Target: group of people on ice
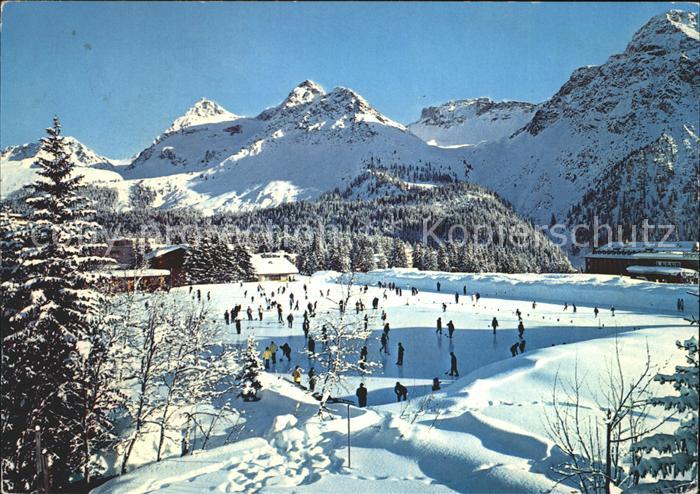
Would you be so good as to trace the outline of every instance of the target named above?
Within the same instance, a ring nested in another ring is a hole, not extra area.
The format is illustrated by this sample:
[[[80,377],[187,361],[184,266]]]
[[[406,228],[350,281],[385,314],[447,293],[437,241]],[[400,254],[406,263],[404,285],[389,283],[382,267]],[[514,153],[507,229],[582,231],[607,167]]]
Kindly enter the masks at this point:
[[[301,300],[305,299],[306,305],[303,309],[303,321],[301,325],[305,340],[300,352],[306,354],[310,365],[315,358],[317,342],[324,346],[329,344],[328,328],[324,325],[312,332],[311,319],[317,315],[318,300],[310,300],[309,288],[303,284],[303,297],[299,297],[292,292],[287,293],[288,286],[281,286],[268,292],[259,284],[256,293],[249,297],[252,305],[257,297],[260,301],[258,308],[258,320],[263,321],[263,306],[269,311],[277,312],[277,322],[290,328],[294,328],[295,318],[294,312],[300,311]],[[262,353],[264,368],[268,370],[277,364],[277,352],[282,351],[280,362],[286,360],[290,365],[292,349],[287,341],[279,347],[272,340]],[[252,307],[248,305],[243,318],[239,316],[244,312],[242,304],[238,304],[223,313],[226,325],[235,324],[237,333],[241,334],[241,320],[254,321]],[[365,301],[375,313],[380,310],[380,296],[373,296],[371,300],[358,297],[354,302],[354,313],[358,315],[365,313],[360,322],[364,321],[364,330],[368,329],[370,321]],[[526,350],[525,329],[522,313],[518,307],[515,312],[518,319],[518,340],[508,347],[513,358]],[[382,331],[379,337],[379,351],[381,355],[389,355],[390,336],[391,328],[386,310],[382,309],[381,316]],[[385,301],[393,291],[394,296],[402,296],[402,289],[394,282],[385,283],[380,281],[376,285],[384,291],[381,295]],[[358,365],[360,372],[365,371],[368,365],[368,345],[364,344],[359,352]],[[450,364],[448,373],[450,377],[459,377],[457,358],[454,351],[450,351]],[[407,348],[399,341],[396,345],[397,355],[395,365],[403,367]],[[356,391],[359,406],[367,406],[367,389],[363,383]],[[318,377],[312,365],[307,373],[308,389],[314,391]],[[301,386],[305,371],[297,364],[292,372],[293,382]],[[394,390],[399,401],[407,399],[408,389],[398,381]],[[454,292],[454,303],[459,305],[461,296],[468,296],[466,284],[459,290]],[[446,324],[448,338],[454,339],[456,327],[454,321],[450,318]],[[435,332],[437,336],[443,337],[443,315],[437,318]],[[342,315],[348,311],[345,300],[337,301],[336,310]],[[497,317],[493,317],[490,324],[494,336],[500,327]],[[577,305],[564,302],[563,311],[577,312]],[[321,298],[330,298],[330,289],[318,291]],[[475,292],[471,297],[472,304],[476,305],[482,296]],[[407,286],[411,291],[412,297],[419,294],[418,288]],[[433,390],[440,389],[439,378],[434,379]],[[367,294],[369,286],[360,287],[360,294]],[[441,292],[444,288],[438,280],[436,285],[437,291]],[[443,313],[447,312],[448,304],[441,301]],[[678,299],[677,310],[682,310],[682,300]],[[594,317],[598,319],[599,309],[594,307]],[[532,310],[536,309],[538,302],[532,301]],[[615,316],[615,307],[610,307],[611,315]],[[248,301],[248,293],[246,289],[244,296]],[[289,312],[285,315],[285,306],[289,308]],[[280,303],[286,298],[287,304]]]

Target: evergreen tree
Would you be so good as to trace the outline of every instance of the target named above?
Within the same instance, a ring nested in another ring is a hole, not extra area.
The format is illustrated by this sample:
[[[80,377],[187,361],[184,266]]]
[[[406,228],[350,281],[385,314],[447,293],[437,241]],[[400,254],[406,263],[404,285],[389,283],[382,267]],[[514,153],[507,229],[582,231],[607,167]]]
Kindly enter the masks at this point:
[[[30,209],[29,222],[13,235],[14,266],[3,274],[8,276],[2,285],[3,305],[2,328],[2,458],[3,490],[22,491],[39,488],[35,454],[35,434],[40,433],[50,473],[49,482],[55,487],[67,485],[70,473],[80,464],[80,452],[75,449],[84,431],[84,398],[95,381],[85,378],[83,370],[101,350],[94,344],[100,337],[95,327],[99,325],[99,309],[105,298],[94,290],[95,280],[94,269],[109,262],[100,255],[106,246],[93,243],[99,226],[89,220],[91,214],[85,197],[79,194],[81,177],[74,174],[74,165],[68,158],[57,117],[42,142],[42,151],[36,161],[38,180],[29,187],[30,194],[26,201]],[[100,435],[111,428],[106,410],[95,409],[91,419],[92,435]]]
[[[640,459],[637,465],[632,467],[632,473],[637,479],[651,476],[658,480],[651,487],[660,492],[689,492],[693,486],[697,489],[698,467],[698,416],[700,384],[699,377],[700,372],[697,340],[693,337],[681,343],[679,340],[675,345],[686,352],[686,365],[677,365],[673,374],[657,374],[655,380],[663,384],[672,384],[678,394],[673,396],[655,397],[650,400],[650,404],[677,412],[681,418],[679,427],[671,434],[657,433],[643,438],[634,444],[631,449],[635,454],[650,455]],[[649,456],[655,451],[660,456]],[[684,475],[685,479],[678,479]]]
[[[403,268],[408,267],[408,259],[406,253],[406,249],[404,243],[397,239],[393,239],[395,240],[392,242],[390,254],[388,258],[388,263],[389,267],[396,267]]]
[[[212,262],[213,258],[212,251],[213,249],[211,239],[205,236],[189,247],[185,255],[183,263],[183,270],[185,274],[185,279],[188,284],[192,284],[209,283],[211,279]]]
[[[349,249],[345,242],[338,242],[335,248],[331,249],[328,255],[328,269],[339,272],[345,273],[350,271],[350,262]]]
[[[258,391],[263,388],[259,376],[262,370],[262,366],[259,358],[256,341],[254,336],[250,335],[248,339],[242,367],[237,377],[238,386],[240,391],[240,396],[246,401],[255,401],[259,400]]]
[[[188,249],[184,260],[183,267],[187,283],[192,284],[223,283],[253,279],[254,273],[250,253],[238,243],[230,245],[219,237],[215,235],[206,235]]]
[[[240,244],[234,243],[232,247],[232,255],[234,264],[236,268],[237,280],[250,281],[255,279],[255,271],[251,259],[251,255],[247,248]]]

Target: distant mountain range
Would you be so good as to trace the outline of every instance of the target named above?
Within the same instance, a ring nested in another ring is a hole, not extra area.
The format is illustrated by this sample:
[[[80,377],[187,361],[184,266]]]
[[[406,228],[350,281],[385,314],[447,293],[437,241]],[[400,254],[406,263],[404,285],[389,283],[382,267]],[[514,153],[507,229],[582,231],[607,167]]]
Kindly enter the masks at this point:
[[[424,109],[418,122],[405,126],[386,117],[351,89],[339,87],[328,92],[312,81],[301,82],[280,104],[252,117],[241,117],[203,98],[125,165],[99,156],[74,139],[69,139],[71,155],[89,182],[117,190],[118,204],[128,209],[132,189],[146,190],[154,208],[194,207],[206,213],[257,209],[300,200],[313,200],[332,190],[354,199],[370,199],[416,187],[431,187],[464,180],[487,187],[509,201],[520,214],[539,223],[549,223],[552,217],[566,223],[590,222],[595,214],[613,223],[635,223],[646,217],[652,222],[677,224],[682,238],[697,238],[700,95],[700,37],[695,13],[675,10],[653,18],[637,32],[623,53],[611,56],[603,65],[578,68],[553,97],[543,103],[495,102],[487,98],[455,101]],[[32,164],[39,145],[27,144],[2,150],[2,193],[4,197],[34,179]]]

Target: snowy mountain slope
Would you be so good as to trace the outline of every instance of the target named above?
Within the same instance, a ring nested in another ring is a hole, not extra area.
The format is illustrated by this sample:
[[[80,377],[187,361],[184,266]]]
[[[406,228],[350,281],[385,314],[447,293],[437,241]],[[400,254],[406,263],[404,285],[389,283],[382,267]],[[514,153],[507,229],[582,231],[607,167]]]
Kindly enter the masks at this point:
[[[618,195],[633,184],[634,180],[620,184],[616,193],[602,192],[609,184],[610,174],[632,156],[648,155],[645,149],[655,148],[653,161],[660,167],[672,168],[671,177],[664,186],[663,200],[644,206],[642,213],[653,222],[666,216],[664,210],[671,209],[678,216],[685,214],[685,204],[696,200],[698,129],[700,98],[700,46],[696,13],[682,11],[673,11],[653,18],[637,32],[623,53],[610,57],[603,65],[579,68],[553,97],[539,106],[530,122],[508,139],[496,142],[488,142],[466,150],[469,163],[474,167],[468,178],[494,190],[509,200],[520,213],[547,225],[553,213],[560,222],[572,206],[577,205],[580,209],[607,204],[606,196]],[[681,233],[681,237],[698,236],[696,230]],[[622,214],[620,220],[637,219]],[[642,173],[634,179],[645,180]]]
[[[272,206],[295,200],[312,199],[337,188],[344,189],[358,176],[370,168],[385,168],[404,179],[409,180],[419,175],[437,181],[464,178],[465,172],[460,173],[461,151],[431,147],[407,131],[405,127],[385,117],[353,90],[338,87],[327,93],[316,83],[305,81],[291,91],[280,105],[267,109],[255,118],[237,118],[232,121],[194,125],[158,137],[152,146],[140,153],[124,173],[125,178],[142,181],[142,185],[154,191],[158,197],[156,205],[162,207],[192,206],[205,211],[237,210]]]
[[[488,98],[451,101],[442,105],[429,107],[423,109],[419,120],[407,126],[410,131],[428,143],[441,146],[472,145],[487,141],[496,141],[510,136],[529,122],[534,115],[537,106],[529,103],[511,101],[495,102]]]
[[[3,150],[0,154],[0,168],[1,172],[0,189],[0,194],[3,198],[29,184],[35,180],[37,168],[33,166],[37,156],[40,152],[40,142],[35,142],[17,146],[11,146]],[[77,173],[83,175],[86,183],[97,184],[114,184],[123,180],[112,162],[108,159],[99,155],[73,137],[65,137],[66,148],[72,161],[77,165]]]

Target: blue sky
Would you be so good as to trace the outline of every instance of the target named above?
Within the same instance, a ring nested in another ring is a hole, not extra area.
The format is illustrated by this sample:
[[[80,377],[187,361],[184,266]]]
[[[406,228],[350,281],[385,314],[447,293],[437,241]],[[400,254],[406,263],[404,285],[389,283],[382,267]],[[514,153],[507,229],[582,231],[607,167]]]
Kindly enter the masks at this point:
[[[405,124],[417,119],[422,107],[453,99],[489,96],[493,98],[539,102],[552,96],[578,66],[603,63],[609,55],[622,51],[636,30],[654,15],[673,8],[698,9],[697,4],[683,3],[530,4],[512,3],[262,3],[27,2],[5,4],[2,11],[0,94],[0,145],[4,146],[37,140],[55,113],[61,117],[66,134],[73,135],[98,152],[110,157],[126,157],[141,150],[200,97],[212,98],[234,113],[252,116],[281,101],[297,83],[310,78],[326,87],[343,86],[355,89],[386,115]]]

